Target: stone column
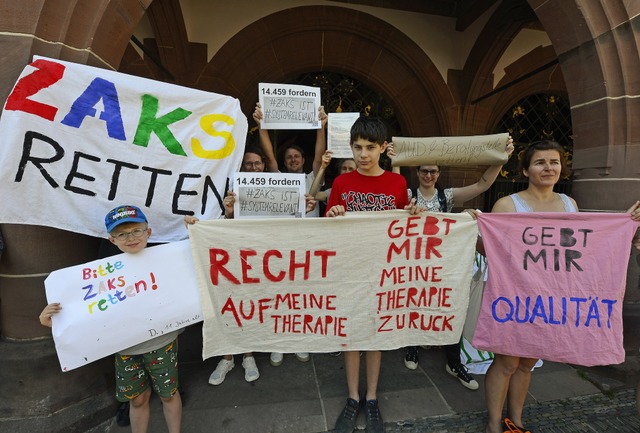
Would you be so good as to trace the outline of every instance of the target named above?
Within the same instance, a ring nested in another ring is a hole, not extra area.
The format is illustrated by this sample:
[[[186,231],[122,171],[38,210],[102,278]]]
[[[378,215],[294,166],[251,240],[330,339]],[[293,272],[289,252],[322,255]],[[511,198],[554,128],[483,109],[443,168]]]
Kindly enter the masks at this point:
[[[38,314],[46,304],[43,281],[50,271],[96,259],[98,239],[46,227],[9,224],[0,226],[6,247],[0,258],[0,382],[2,386],[0,402],[0,430],[21,433],[41,431],[56,432],[85,431],[114,416],[117,405],[114,395],[113,358],[108,357],[67,373],[61,371],[49,329],[39,325]],[[91,0],[60,2],[36,0],[26,2],[2,0],[0,4],[0,51],[4,54],[0,73],[0,105],[4,103],[20,73],[35,54],[89,65],[116,69],[134,29],[151,1],[113,1]],[[46,212],[46,209],[25,209],[25,212]],[[20,203],[3,203],[2,206],[20,206]],[[11,167],[0,167],[4,170],[15,170]]]
[[[528,0],[553,42],[567,86],[571,106],[574,146],[574,178],[572,192],[582,211],[599,212],[622,212],[640,198],[640,87],[640,56],[637,42],[640,38],[640,2],[631,2],[582,0],[555,2]],[[639,301],[638,268],[633,259],[630,263],[625,301]]]

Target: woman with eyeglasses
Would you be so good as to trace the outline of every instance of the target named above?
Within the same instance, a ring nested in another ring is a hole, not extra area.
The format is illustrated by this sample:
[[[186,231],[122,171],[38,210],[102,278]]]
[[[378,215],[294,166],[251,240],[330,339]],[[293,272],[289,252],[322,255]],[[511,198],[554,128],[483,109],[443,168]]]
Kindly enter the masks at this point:
[[[416,198],[416,206],[431,212],[451,212],[454,205],[461,205],[487,191],[495,181],[503,165],[489,166],[476,183],[463,187],[441,188],[438,183],[441,172],[439,165],[421,165],[417,169],[419,184],[418,188],[409,189],[409,200]],[[479,386],[478,382],[472,378],[467,369],[461,362],[460,349],[459,343],[444,346],[447,361],[446,370],[450,375],[458,378],[461,384],[470,390],[477,390]],[[405,348],[404,363],[407,368],[413,370],[417,369],[419,360],[418,351],[418,346],[410,346]],[[512,137],[508,137],[505,150],[510,157],[514,148]],[[388,152],[390,157],[395,157],[392,147]]]

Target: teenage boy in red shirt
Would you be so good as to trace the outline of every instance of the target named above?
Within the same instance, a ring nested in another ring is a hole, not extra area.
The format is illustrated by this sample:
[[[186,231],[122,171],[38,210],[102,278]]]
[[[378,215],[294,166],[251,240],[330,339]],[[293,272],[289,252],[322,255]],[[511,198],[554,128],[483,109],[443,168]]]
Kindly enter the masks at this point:
[[[380,211],[396,209],[408,209],[413,215],[420,210],[414,206],[415,199],[409,205],[406,180],[402,175],[383,170],[379,164],[380,155],[385,152],[388,144],[386,140],[386,127],[380,119],[362,116],[352,125],[350,143],[357,169],[339,176],[334,180],[325,216],[330,217],[340,216],[351,211]],[[378,407],[377,388],[382,356],[381,351],[367,351],[365,356],[366,362],[366,393],[362,402],[359,392],[360,351],[346,351],[344,355],[349,396],[346,405],[336,421],[335,429],[336,433],[353,433],[361,405],[365,407],[367,420],[366,429],[367,433],[384,433],[383,421]]]

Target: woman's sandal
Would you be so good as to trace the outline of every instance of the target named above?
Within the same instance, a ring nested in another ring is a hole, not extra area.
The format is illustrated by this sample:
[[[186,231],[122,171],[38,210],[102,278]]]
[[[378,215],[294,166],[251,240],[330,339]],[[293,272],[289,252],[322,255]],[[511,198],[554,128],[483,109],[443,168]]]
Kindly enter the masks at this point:
[[[504,420],[504,424],[506,428],[509,428],[503,433],[531,433],[530,431],[525,429],[524,427],[520,427],[514,424],[509,418],[505,418]]]

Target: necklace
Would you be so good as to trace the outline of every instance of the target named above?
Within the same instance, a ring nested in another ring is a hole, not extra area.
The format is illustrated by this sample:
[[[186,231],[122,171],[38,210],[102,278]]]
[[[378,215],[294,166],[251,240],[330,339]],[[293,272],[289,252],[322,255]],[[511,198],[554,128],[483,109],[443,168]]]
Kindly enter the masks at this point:
[[[424,197],[424,196],[420,190],[419,188],[418,191],[419,197],[416,201],[420,201],[420,197],[422,200],[422,202],[427,209],[430,210],[434,209],[437,206],[434,202],[434,198],[436,197],[437,193],[437,191],[435,191],[432,197],[428,199]],[[438,202],[438,206],[439,208],[439,204]]]

